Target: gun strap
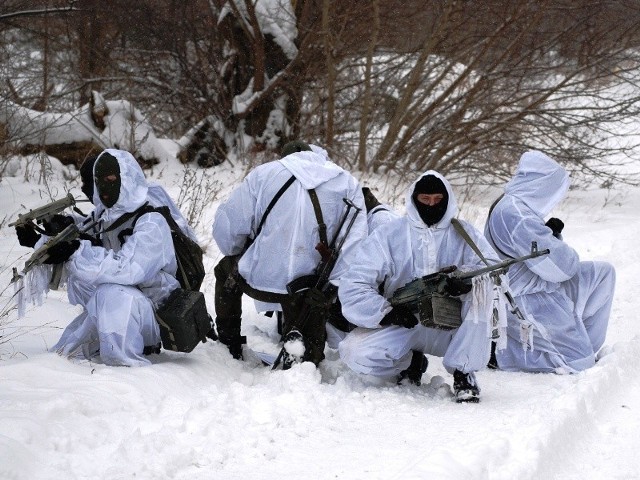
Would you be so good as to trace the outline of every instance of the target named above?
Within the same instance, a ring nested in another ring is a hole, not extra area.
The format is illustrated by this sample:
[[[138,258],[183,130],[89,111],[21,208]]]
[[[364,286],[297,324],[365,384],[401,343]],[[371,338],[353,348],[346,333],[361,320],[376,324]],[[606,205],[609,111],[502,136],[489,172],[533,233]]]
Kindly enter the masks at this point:
[[[452,217],[451,222],[454,228],[457,232],[467,243],[484,263],[488,266],[490,266],[489,262],[486,259],[480,250],[475,243],[468,234],[458,219]]]
[[[308,191],[314,210],[319,229],[320,241],[329,248],[327,233],[327,227],[324,221],[321,208],[317,194],[314,189],[309,189]]]
[[[83,217],[88,217],[87,213],[86,215],[82,210],[81,211],[78,207],[74,206],[73,205],[72,210]]]

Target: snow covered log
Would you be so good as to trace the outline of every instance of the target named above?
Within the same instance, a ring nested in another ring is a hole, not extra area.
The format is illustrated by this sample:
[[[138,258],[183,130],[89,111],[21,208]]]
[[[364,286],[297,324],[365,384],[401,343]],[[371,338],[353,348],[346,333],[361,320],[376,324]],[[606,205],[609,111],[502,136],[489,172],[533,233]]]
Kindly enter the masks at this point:
[[[87,156],[97,153],[106,148],[118,148],[131,152],[144,167],[169,159],[170,155],[155,136],[153,129],[140,112],[127,100],[105,101],[98,92],[92,92],[92,101],[77,110],[67,113],[40,112],[26,108],[4,99],[0,103],[0,126],[4,127],[10,147],[18,153],[27,154],[42,151],[57,158],[65,165],[72,164],[79,166]]]
[[[181,138],[177,141],[180,150],[178,154],[178,159],[183,163],[188,163],[194,161],[201,167],[207,168],[218,165],[224,162],[227,157],[228,149],[227,141],[233,143],[232,135],[226,131],[223,122],[213,116],[208,116],[192,128]],[[232,136],[225,141],[225,136],[228,137]]]

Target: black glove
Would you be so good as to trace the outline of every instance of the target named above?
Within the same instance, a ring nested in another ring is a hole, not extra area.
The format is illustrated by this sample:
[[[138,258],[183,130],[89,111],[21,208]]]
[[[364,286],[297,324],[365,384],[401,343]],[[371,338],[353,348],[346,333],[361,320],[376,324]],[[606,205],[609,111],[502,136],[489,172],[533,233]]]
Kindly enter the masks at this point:
[[[326,293],[319,289],[314,287],[307,290],[305,294],[305,303],[315,309],[320,310],[328,310],[331,306],[333,302],[334,297],[333,292],[329,291]]]
[[[49,236],[54,236],[61,232],[68,226],[74,223],[73,217],[62,215],[57,214],[52,216],[49,220],[43,220],[42,222],[45,232]]]
[[[444,288],[445,293],[451,296],[457,296],[468,293],[472,290],[472,285],[454,276],[448,276]]]
[[[234,359],[243,360],[242,345],[246,344],[246,336],[234,335],[229,337],[223,336],[220,332],[217,339],[222,343],[226,345],[230,353]]]
[[[402,306],[396,306],[388,313],[387,313],[379,323],[382,326],[392,325],[396,325],[404,327],[409,329],[414,327],[418,324],[418,320],[414,314],[406,307]]]
[[[31,223],[28,223],[23,225],[16,225],[15,228],[17,237],[20,245],[23,246],[33,248],[38,241],[42,236],[36,231],[34,227]]]
[[[564,223],[559,219],[555,217],[552,217],[544,224],[552,230],[553,236],[559,239],[561,238],[561,233],[564,227]]]
[[[48,258],[43,263],[50,264],[58,264],[66,262],[70,257],[80,246],[80,240],[73,240],[69,242],[62,242],[55,245],[51,247],[48,251]]]
[[[101,241],[100,239],[86,233],[81,232],[80,234],[79,232],[78,238],[82,240],[88,240],[92,245],[93,246],[103,246]]]

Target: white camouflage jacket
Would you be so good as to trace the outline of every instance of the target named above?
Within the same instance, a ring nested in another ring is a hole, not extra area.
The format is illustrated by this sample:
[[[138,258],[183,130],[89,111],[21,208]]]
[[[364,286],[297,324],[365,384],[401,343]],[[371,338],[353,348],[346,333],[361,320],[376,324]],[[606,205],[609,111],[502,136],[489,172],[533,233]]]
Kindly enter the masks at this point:
[[[313,145],[313,151],[296,152],[282,159],[258,166],[249,173],[240,186],[235,189],[227,200],[218,207],[212,229],[212,234],[222,254],[228,256],[240,254],[248,238],[253,238],[267,207],[278,191],[292,175],[296,179],[277,202],[269,214],[259,235],[239,261],[239,272],[251,287],[262,291],[287,294],[286,285],[297,277],[313,273],[321,258],[315,247],[320,241],[318,224],[308,191],[314,188],[318,196],[329,242],[333,238],[339,221],[345,209],[343,198],[347,198],[362,209],[345,241],[341,254],[331,276],[331,281],[336,283],[347,267],[347,259],[353,249],[367,234],[366,212],[364,208],[364,199],[357,181],[352,175],[328,160],[326,151]]]
[[[377,328],[381,319],[392,309],[389,299],[398,288],[419,277],[436,272],[445,267],[454,265],[463,270],[471,270],[486,266],[466,242],[455,230],[451,223],[458,211],[457,203],[449,182],[436,171],[428,171],[421,175],[435,175],[445,184],[449,197],[447,210],[441,221],[429,228],[421,219],[411,197],[418,179],[410,186],[406,195],[406,215],[377,228],[360,245],[348,270],[341,279],[339,293],[343,315],[353,324],[368,328]],[[459,221],[489,262],[496,261],[498,257],[479,231],[466,221]],[[377,290],[382,283],[385,287],[382,296]]]
[[[103,246],[92,246],[89,241],[82,240],[80,248],[74,253],[66,264],[69,274],[87,283],[97,285],[109,283],[114,284],[137,286],[157,307],[179,284],[175,277],[177,266],[171,233],[166,221],[160,213],[152,212],[139,216],[132,233],[122,245],[117,235],[122,231],[131,227],[133,220],[129,220],[114,230],[101,235]],[[148,186],[141,168],[130,153],[113,149],[105,150],[117,159],[120,167],[121,187],[119,198],[113,207],[105,208],[95,190],[94,201],[99,222],[98,229],[104,231],[125,213],[134,211],[148,201],[152,204]]]

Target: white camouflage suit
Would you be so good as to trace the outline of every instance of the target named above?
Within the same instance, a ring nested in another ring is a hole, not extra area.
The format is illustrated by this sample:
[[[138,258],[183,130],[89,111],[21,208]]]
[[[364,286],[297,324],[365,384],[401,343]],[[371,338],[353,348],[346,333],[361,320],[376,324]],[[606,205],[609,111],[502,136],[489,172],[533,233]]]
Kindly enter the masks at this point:
[[[63,355],[71,355],[82,352],[87,359],[98,353],[106,365],[143,366],[151,363],[143,355],[144,346],[156,346],[160,341],[159,329],[153,311],[179,284],[175,277],[177,266],[171,233],[166,221],[160,213],[150,212],[139,217],[131,234],[121,246],[118,234],[131,226],[133,220],[129,220],[119,227],[101,235],[103,246],[92,246],[89,241],[82,240],[80,247],[66,263],[68,275],[67,286],[70,303],[84,306],[84,311],[66,328],[57,344],[51,349]],[[148,201],[154,207],[159,195],[151,196],[142,170],[132,155],[124,151],[109,149],[105,151],[117,158],[120,169],[121,189],[117,202],[110,208],[104,207],[95,188],[93,201],[99,216],[99,231],[105,230],[125,213],[134,211]]]
[[[520,325],[512,314],[509,318],[507,348],[496,354],[500,370],[565,373],[584,370],[594,365],[596,353],[604,343],[615,285],[615,270],[608,262],[580,261],[577,252],[562,240],[554,237],[552,230],[545,225],[545,217],[566,195],[570,182],[568,173],[550,157],[538,151],[529,151],[522,155],[514,177],[505,186],[504,195],[493,208],[485,227],[485,234],[502,258],[522,256],[530,253],[532,241],[536,241],[539,249],[550,249],[550,254],[513,265],[509,270],[509,283],[516,301],[522,311],[542,327],[544,331],[534,327],[532,349],[524,350],[520,338]]]
[[[319,241],[318,224],[308,193],[308,189],[315,189],[318,195],[329,241],[334,237],[336,227],[345,210],[344,196],[363,210],[356,219],[330,277],[335,282],[347,267],[345,259],[361,239],[366,236],[366,220],[364,212],[364,200],[356,179],[346,171],[330,161],[324,149],[311,144],[312,151],[295,152],[279,160],[260,165],[250,172],[241,184],[217,210],[212,228],[213,237],[222,253],[226,256],[240,254],[247,238],[253,236],[267,207],[283,184],[293,175],[297,180],[282,195],[269,215],[259,236],[241,258],[238,265],[239,272],[249,285],[257,290],[282,294],[287,294],[286,285],[296,278],[313,272],[321,258],[315,247]]]
[[[367,212],[367,218],[368,230],[369,234],[380,226],[390,222],[400,217],[390,206],[385,204],[381,204],[373,208]]]
[[[368,234],[370,235],[375,229],[400,217],[389,205],[381,204],[371,209],[367,213],[367,218]],[[327,345],[333,349],[338,349],[338,345],[346,336],[348,332],[338,329],[329,322],[326,323],[327,338]]]
[[[380,327],[379,323],[392,308],[388,300],[398,288],[419,277],[436,272],[447,266],[455,265],[466,271],[486,266],[453,227],[450,220],[458,213],[457,203],[449,182],[436,171],[428,171],[423,175],[435,175],[445,184],[449,198],[446,212],[439,222],[429,227],[421,219],[411,197],[418,179],[409,188],[406,198],[407,214],[377,228],[361,243],[349,268],[340,279],[339,296],[345,318],[359,327],[349,333],[339,346],[340,358],[353,370],[360,373],[386,377],[396,376],[409,367],[413,350],[443,358],[444,367],[451,373],[456,369],[468,373],[482,369],[488,362],[490,351],[490,334],[486,318],[476,319],[470,308],[470,294],[461,296],[463,324],[456,330],[440,330],[418,325],[410,329],[395,325]],[[487,259],[496,260],[497,256],[482,235],[469,222],[460,222]],[[382,296],[377,290],[382,283],[385,287]]]

